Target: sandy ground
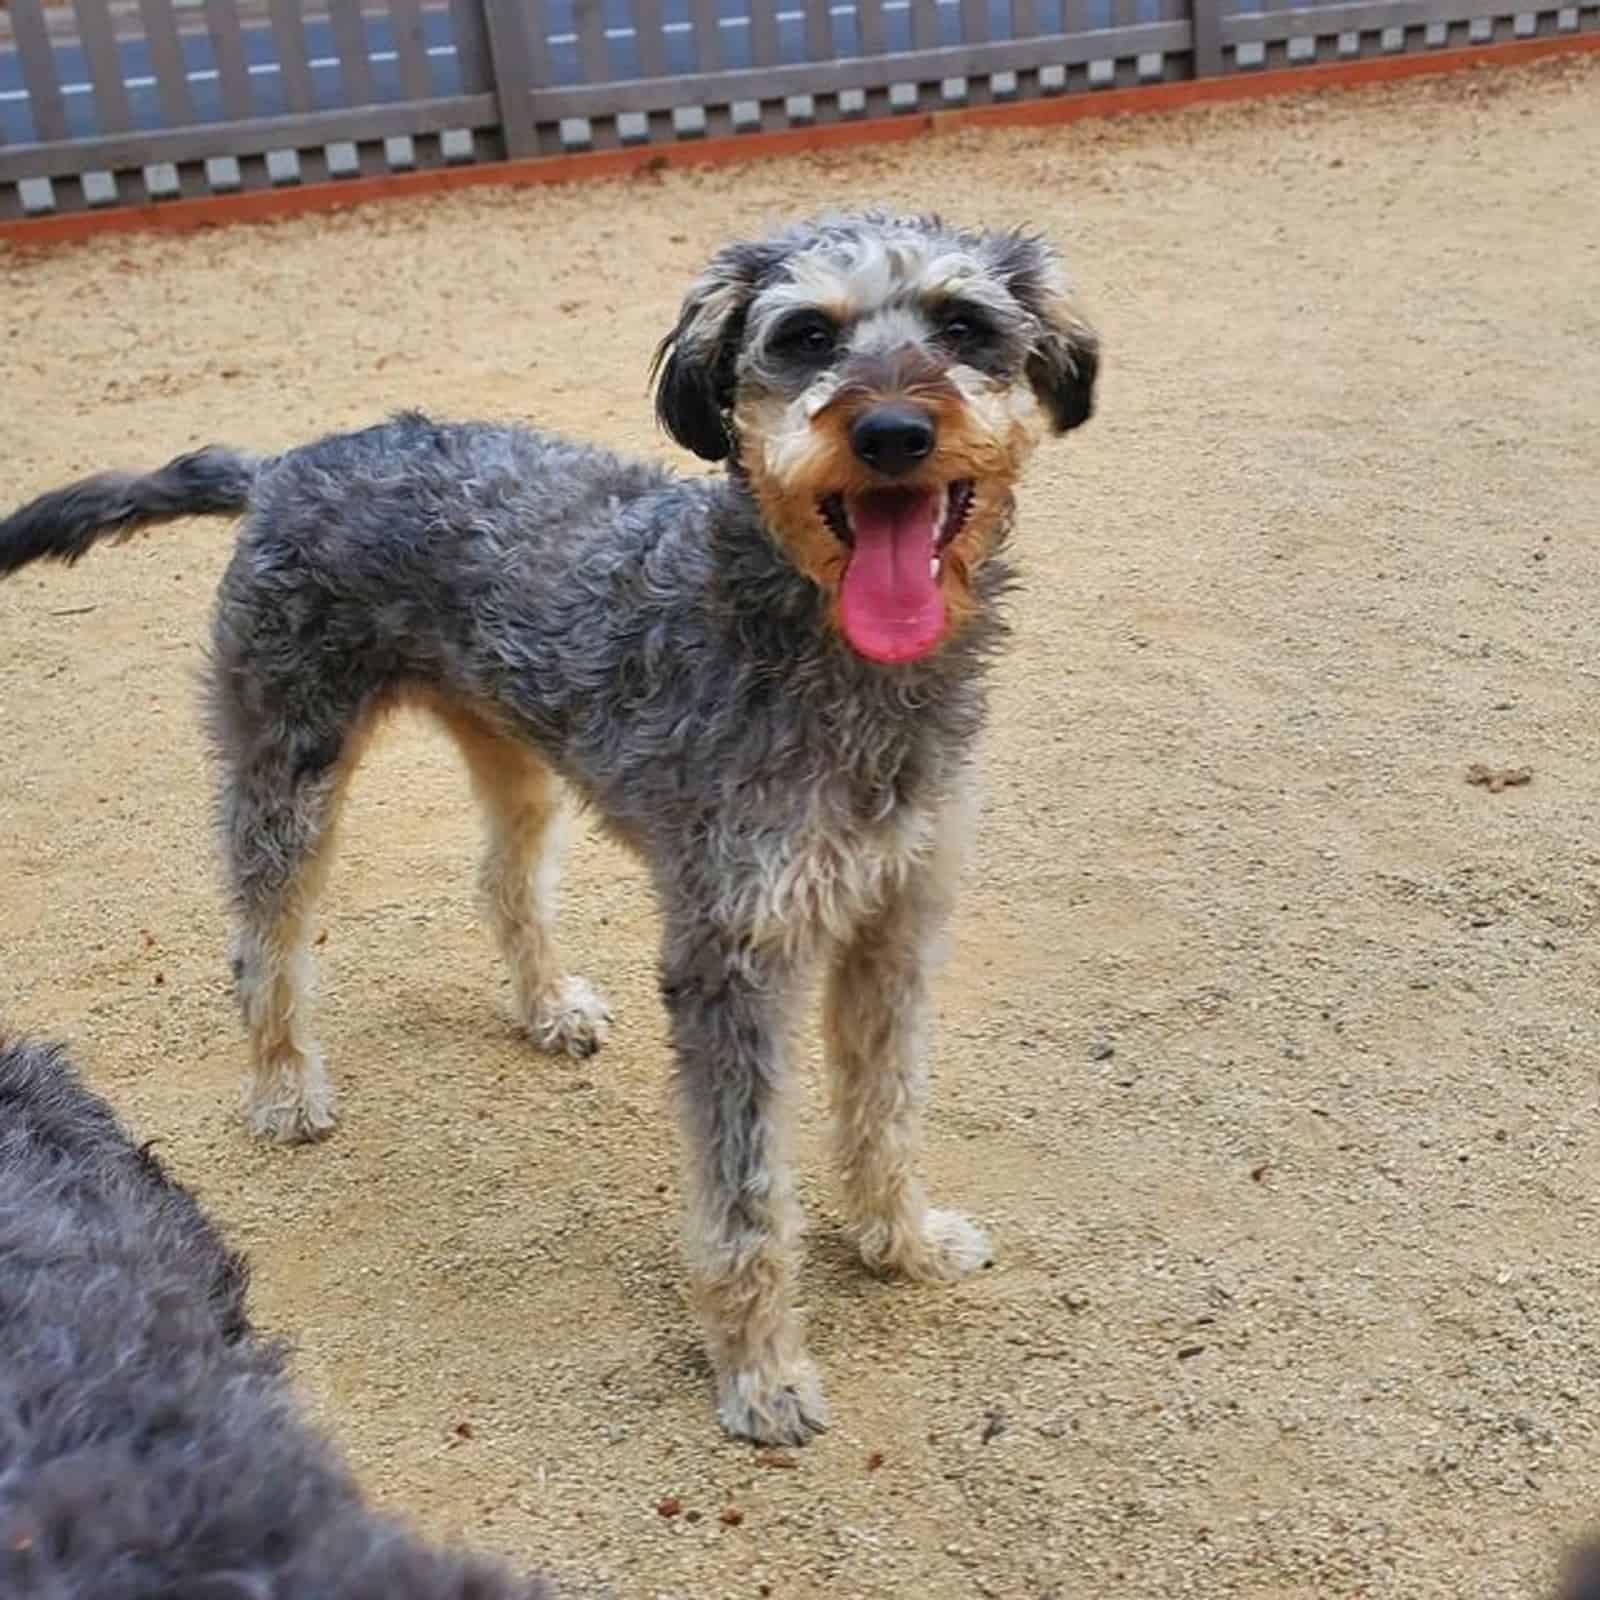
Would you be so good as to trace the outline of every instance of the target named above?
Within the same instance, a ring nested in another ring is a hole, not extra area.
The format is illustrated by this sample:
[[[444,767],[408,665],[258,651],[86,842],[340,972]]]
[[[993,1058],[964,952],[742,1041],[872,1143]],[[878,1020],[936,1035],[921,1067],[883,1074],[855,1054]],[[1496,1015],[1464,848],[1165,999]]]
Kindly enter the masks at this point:
[[[405,405],[535,418],[656,455],[643,368],[691,272],[723,238],[820,205],[873,198],[1043,226],[1069,250],[1108,351],[1099,420],[1041,456],[1025,490],[1016,648],[1000,673],[985,814],[942,996],[928,1166],[935,1189],[993,1227],[999,1269],[943,1293],[871,1282],[846,1254],[821,1153],[812,1046],[799,1162],[812,1226],[803,1288],[837,1426],[787,1467],[719,1438],[683,1290],[652,910],[638,869],[593,837],[574,847],[566,940],[620,1016],[609,1052],[581,1068],[533,1057],[509,1028],[506,984],[472,906],[475,820],[451,751],[429,728],[401,723],[364,769],[325,916],[324,1032],[348,1119],[328,1146],[289,1153],[253,1148],[232,1117],[242,1044],[228,992],[193,683],[226,533],[199,523],[0,587],[0,1008],[17,1027],[69,1036],[96,1082],[202,1191],[257,1261],[259,1318],[299,1340],[303,1385],[379,1497],[437,1533],[612,1581],[621,1600],[688,1597],[1541,1597],[1559,1544],[1600,1512],[1596,925],[1600,912],[1596,615],[1600,613],[1600,222],[1593,191],[1600,62],[1276,106],[950,139],[897,150],[553,191],[494,192],[179,241],[126,239],[40,259],[1,255],[0,502],[103,464],[148,464],[212,437],[269,447]],[[1470,764],[1532,768],[1531,783],[1494,792],[1466,781]]]

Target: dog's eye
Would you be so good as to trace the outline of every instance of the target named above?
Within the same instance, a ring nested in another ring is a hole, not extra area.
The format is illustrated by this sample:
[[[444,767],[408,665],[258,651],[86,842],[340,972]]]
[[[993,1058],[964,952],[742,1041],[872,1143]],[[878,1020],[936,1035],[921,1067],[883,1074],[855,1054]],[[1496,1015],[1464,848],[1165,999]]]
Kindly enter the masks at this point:
[[[951,306],[938,322],[939,338],[958,353],[979,349],[988,343],[992,334],[991,326],[981,314],[966,306]]]
[[[837,330],[827,318],[817,313],[806,312],[793,315],[778,326],[773,339],[774,348],[783,354],[799,359],[818,360],[832,354],[837,340]]]

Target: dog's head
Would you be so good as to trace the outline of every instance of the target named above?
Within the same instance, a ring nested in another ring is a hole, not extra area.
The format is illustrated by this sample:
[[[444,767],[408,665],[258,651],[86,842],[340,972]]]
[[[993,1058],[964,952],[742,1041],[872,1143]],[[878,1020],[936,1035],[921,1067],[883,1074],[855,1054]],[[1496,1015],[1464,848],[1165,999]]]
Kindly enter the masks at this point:
[[[752,487],[767,526],[796,566],[829,593],[833,618],[857,653],[885,663],[913,659],[934,650],[973,610],[972,575],[998,543],[1011,513],[1014,482],[1042,434],[1076,428],[1092,415],[1098,340],[1072,306],[1060,260],[1044,242],[1021,232],[981,232],[951,228],[932,218],[867,215],[827,220],[721,250],[691,290],[656,358],[658,416],[673,438],[708,461],[728,460]]]

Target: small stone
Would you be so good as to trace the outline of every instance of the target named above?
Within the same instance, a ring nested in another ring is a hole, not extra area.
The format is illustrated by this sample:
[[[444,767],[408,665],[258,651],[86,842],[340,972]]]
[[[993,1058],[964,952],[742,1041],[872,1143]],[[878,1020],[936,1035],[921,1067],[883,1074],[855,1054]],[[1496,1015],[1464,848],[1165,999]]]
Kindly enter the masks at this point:
[[[1091,1061],[1104,1061],[1112,1058],[1115,1053],[1115,1046],[1108,1040],[1101,1039],[1092,1043],[1089,1049],[1089,1057]]]

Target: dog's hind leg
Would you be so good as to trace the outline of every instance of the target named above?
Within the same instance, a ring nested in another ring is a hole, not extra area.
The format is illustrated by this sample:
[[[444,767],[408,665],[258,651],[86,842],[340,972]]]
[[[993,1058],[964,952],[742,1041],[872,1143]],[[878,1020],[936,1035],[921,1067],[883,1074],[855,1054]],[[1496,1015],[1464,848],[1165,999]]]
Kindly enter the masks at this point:
[[[502,733],[473,711],[439,702],[434,707],[461,749],[484,817],[486,836],[478,878],[490,926],[510,971],[518,1019],[534,1043],[544,1051],[585,1058],[599,1049],[608,1036],[611,1014],[605,1001],[585,980],[564,973],[553,934],[565,820],[560,782],[535,752],[515,736]]]
[[[304,722],[291,725],[289,736],[276,744],[221,736],[224,770],[219,809],[223,854],[236,920],[233,972],[251,1049],[251,1068],[243,1090],[243,1109],[254,1132],[287,1144],[322,1137],[335,1125],[334,1096],[313,1030],[314,964],[310,949],[311,921],[330,864],[335,830],[349,780],[364,748],[371,717],[319,728]]]
[[[970,806],[964,793],[941,816],[931,851],[875,915],[868,918],[836,956],[825,987],[824,1028],[832,1081],[835,1147],[847,1215],[864,1262],[874,1269],[928,1281],[954,1278],[991,1261],[990,1245],[980,1228],[958,1212],[930,1209],[917,1171],[931,1009],[929,982],[953,903]]]

